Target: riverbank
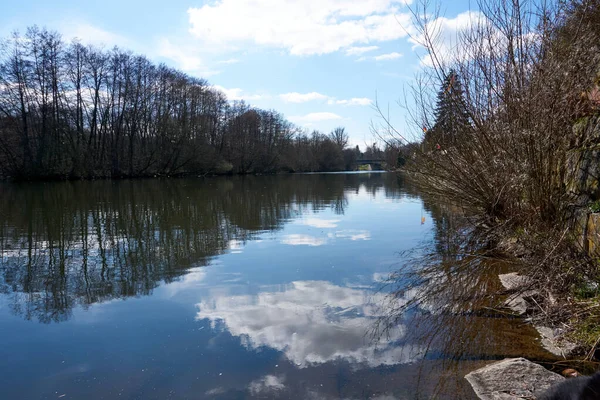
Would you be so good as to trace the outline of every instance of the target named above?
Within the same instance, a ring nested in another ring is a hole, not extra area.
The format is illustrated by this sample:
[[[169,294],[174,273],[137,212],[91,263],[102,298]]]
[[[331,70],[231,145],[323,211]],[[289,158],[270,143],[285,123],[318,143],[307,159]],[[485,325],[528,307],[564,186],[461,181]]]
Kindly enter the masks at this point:
[[[498,248],[505,251],[517,260],[518,267],[512,274],[499,277],[509,295],[506,305],[516,313],[525,317],[540,333],[543,343],[555,353],[573,361],[596,361],[600,334],[600,291],[598,285],[598,266],[596,260],[577,246],[577,234],[565,228],[559,238],[557,232],[546,233],[542,238],[521,233],[519,238],[511,237],[498,244]]]
[[[487,364],[497,359],[523,357],[539,364],[557,374],[570,367],[582,374],[592,374],[595,368],[597,357],[595,353],[598,336],[594,336],[594,330],[599,326],[581,322],[581,309],[587,312],[587,321],[597,315],[597,298],[593,287],[583,290],[581,285],[589,281],[589,274],[594,271],[593,262],[588,255],[577,250],[573,236],[566,233],[558,237],[540,228],[534,233],[527,230],[512,230],[508,225],[475,225],[479,220],[457,205],[441,203],[430,196],[425,196],[424,200],[436,223],[436,239],[433,244],[437,252],[442,251],[442,255],[421,256],[423,249],[416,252],[418,256],[407,266],[404,278],[423,288],[417,302],[433,312],[487,315],[502,319],[513,319],[534,330],[531,347],[516,346],[516,351],[498,353]],[[537,346],[553,356],[537,354],[533,346]],[[462,340],[462,334],[451,335],[452,340]],[[469,344],[475,345],[471,336]],[[404,175],[410,182],[412,177]]]
[[[432,62],[422,70],[421,81],[429,84],[414,88],[414,119],[420,134],[417,145],[402,168],[422,195],[455,208],[462,214],[462,223],[455,226],[462,243],[448,243],[450,249],[464,259],[502,256],[509,258],[520,280],[518,285],[501,289],[512,298],[509,302],[520,315],[539,330],[545,341],[572,343],[557,352],[566,360],[597,361],[600,341],[600,220],[594,213],[600,209],[600,57],[596,49],[600,36],[600,3],[592,1],[506,3],[499,1],[479,2],[481,21],[493,21],[494,29],[483,29],[479,26],[467,27],[455,44],[457,57],[449,60],[441,53],[429,24],[430,15],[435,15],[435,6],[423,4],[422,12],[415,16],[423,48]]]
[[[524,397],[534,399],[548,389],[550,383],[555,384],[565,379],[560,374],[568,378],[575,376],[593,374],[598,366],[598,345],[600,337],[597,325],[599,301],[597,287],[584,273],[594,270],[594,260],[568,246],[573,252],[569,253],[556,242],[553,248],[547,248],[547,242],[538,241],[537,246],[548,249],[543,259],[535,251],[531,239],[517,239],[513,237],[496,244],[493,248],[514,260],[512,272],[499,274],[498,279],[502,286],[500,308],[504,307],[537,331],[539,345],[557,357],[557,361],[550,363],[535,363],[523,358],[495,362],[473,371],[465,376],[481,400],[503,399],[503,393],[518,398]],[[570,277],[564,276],[563,282],[571,282],[564,287],[560,287],[550,281],[556,270],[565,265],[571,266]],[[563,264],[555,264],[551,270],[540,268],[555,251],[563,251],[569,256],[561,258]],[[579,279],[572,279],[576,272]],[[526,358],[530,357],[526,354],[522,354]]]
[[[506,398],[521,398],[536,399],[543,395],[551,387],[559,384],[567,378],[579,377],[580,372],[572,368],[564,368],[570,364],[559,365],[558,369],[562,376],[538,364],[523,358],[507,359],[500,361],[494,362],[467,374],[465,378],[471,385],[479,398],[483,400],[498,400]],[[521,316],[525,315],[531,310],[535,310],[536,298],[540,297],[540,292],[528,288],[531,280],[514,272],[497,276],[504,287],[510,293],[504,304],[515,313]],[[575,343],[569,341],[565,336],[565,330],[558,327],[554,328],[536,323],[529,317],[525,320],[532,324],[539,334],[542,347],[556,356],[568,359],[578,347]]]

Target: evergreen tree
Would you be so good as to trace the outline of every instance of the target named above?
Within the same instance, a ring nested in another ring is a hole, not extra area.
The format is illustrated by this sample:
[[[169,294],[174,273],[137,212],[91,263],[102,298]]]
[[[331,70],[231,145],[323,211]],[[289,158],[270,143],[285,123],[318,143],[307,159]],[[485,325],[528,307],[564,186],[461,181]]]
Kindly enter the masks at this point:
[[[435,112],[435,122],[433,128],[426,132],[425,137],[425,142],[430,146],[434,146],[438,145],[445,146],[451,145],[461,138],[468,130],[470,126],[469,118],[465,108],[464,93],[461,82],[458,75],[454,70],[450,70],[444,79],[437,96],[437,100]]]

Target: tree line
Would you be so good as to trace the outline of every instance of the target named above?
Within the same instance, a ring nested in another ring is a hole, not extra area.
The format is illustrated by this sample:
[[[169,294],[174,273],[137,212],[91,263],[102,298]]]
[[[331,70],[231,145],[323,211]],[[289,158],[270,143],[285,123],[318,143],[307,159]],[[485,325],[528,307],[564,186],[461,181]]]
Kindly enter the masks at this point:
[[[356,149],[347,149],[348,135],[341,126],[328,135],[316,131],[311,134],[287,121],[280,112],[255,108],[243,101],[228,101],[224,93],[209,85],[206,80],[194,77],[162,64],[156,65],[143,56],[115,47],[109,50],[84,45],[76,39],[67,44],[58,33],[33,26],[23,34],[15,33],[0,43],[0,177],[19,179],[49,179],[112,178],[184,175],[188,174],[265,173],[284,171],[331,171],[355,168]]]

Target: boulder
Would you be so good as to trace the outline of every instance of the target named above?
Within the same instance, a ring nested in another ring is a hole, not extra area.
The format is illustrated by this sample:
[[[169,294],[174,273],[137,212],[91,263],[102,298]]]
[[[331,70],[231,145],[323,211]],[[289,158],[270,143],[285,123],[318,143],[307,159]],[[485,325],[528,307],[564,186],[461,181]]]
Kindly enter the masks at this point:
[[[535,399],[548,389],[551,386],[564,380],[565,378],[553,372],[549,371],[540,365],[532,362],[523,358],[512,358],[493,363],[470,373],[465,377],[479,398],[485,400],[502,400]]]

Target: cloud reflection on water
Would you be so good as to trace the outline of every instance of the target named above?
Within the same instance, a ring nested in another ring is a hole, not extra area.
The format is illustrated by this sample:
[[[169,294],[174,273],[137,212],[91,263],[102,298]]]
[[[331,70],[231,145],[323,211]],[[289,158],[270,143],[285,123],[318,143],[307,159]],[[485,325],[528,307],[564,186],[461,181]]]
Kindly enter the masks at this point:
[[[336,228],[341,220],[337,219],[326,219],[314,217],[308,218],[303,218],[296,223],[316,228]]]
[[[269,393],[276,392],[280,391],[285,388],[284,382],[286,381],[284,376],[267,375],[259,379],[253,381],[249,384],[248,388],[251,394],[256,395],[265,395]]]
[[[313,246],[314,247],[323,245],[327,243],[327,238],[321,238],[309,235],[299,234],[290,234],[284,236],[281,241],[281,243],[294,246],[303,245]]]
[[[420,351],[417,347],[400,343],[405,336],[406,327],[400,324],[389,332],[389,336],[374,343],[366,334],[379,315],[379,309],[375,305],[383,294],[370,294],[366,290],[337,286],[325,281],[297,281],[285,286],[283,290],[264,291],[256,295],[218,296],[199,303],[196,319],[209,319],[214,329],[222,328],[241,339],[242,344],[249,349],[258,349],[265,346],[281,351],[292,363],[301,368],[337,360],[343,360],[353,363],[363,363],[371,367],[400,364],[413,361]]]
[[[367,230],[341,230],[328,235],[330,238],[349,239],[352,241],[363,240],[371,240],[371,232]]]

